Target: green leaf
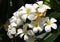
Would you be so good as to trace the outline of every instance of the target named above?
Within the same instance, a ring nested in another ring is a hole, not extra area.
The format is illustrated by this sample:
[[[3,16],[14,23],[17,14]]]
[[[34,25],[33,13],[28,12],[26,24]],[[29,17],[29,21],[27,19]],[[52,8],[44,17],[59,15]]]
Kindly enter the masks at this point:
[[[58,0],[51,0],[50,4],[51,2],[51,8],[55,10],[56,11],[60,11],[60,1]]]
[[[45,2],[43,3],[51,7],[51,9],[55,10],[56,11],[60,11],[60,1],[58,0],[42,0]]]
[[[43,3],[49,6],[50,6],[50,0],[42,0],[45,2]]]
[[[60,18],[60,12],[52,12],[50,15],[49,13],[49,17]]]
[[[45,36],[46,36],[47,33],[43,33],[40,35],[36,36],[36,38],[41,38],[41,39]]]
[[[60,24],[58,28],[58,32],[60,35]]]
[[[52,42],[60,35],[57,33],[53,33],[52,35],[52,33],[48,35],[44,40],[46,42]]]

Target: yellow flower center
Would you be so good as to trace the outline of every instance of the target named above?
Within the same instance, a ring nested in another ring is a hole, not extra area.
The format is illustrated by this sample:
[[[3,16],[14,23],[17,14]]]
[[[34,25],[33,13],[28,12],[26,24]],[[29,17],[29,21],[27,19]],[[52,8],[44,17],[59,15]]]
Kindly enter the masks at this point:
[[[27,9],[27,15],[29,16],[31,12],[31,10],[29,9]]]
[[[51,22],[49,20],[47,23],[47,26],[50,26],[51,24]]]
[[[27,30],[23,30],[23,33],[26,34],[27,34],[28,31]]]
[[[38,27],[38,23],[35,23],[34,26],[37,27]]]
[[[39,8],[42,9],[43,7],[41,4]]]

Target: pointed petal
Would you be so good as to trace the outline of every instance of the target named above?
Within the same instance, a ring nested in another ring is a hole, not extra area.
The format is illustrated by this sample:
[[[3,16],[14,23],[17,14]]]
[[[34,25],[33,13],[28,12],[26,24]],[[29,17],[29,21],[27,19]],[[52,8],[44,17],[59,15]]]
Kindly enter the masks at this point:
[[[13,22],[10,24],[12,27],[17,26],[17,24]]]
[[[26,8],[24,7],[23,5],[20,9],[21,10]]]
[[[28,34],[32,36],[33,35],[34,35],[33,31],[31,29],[30,31],[29,29]]]
[[[40,5],[44,4],[43,3],[43,1],[38,1],[37,3]]]
[[[43,29],[40,27],[38,27],[38,31],[39,29],[40,33]]]
[[[18,29],[17,31],[17,35],[23,32],[22,29]]]
[[[25,21],[26,21],[27,15],[28,14],[25,14],[21,16],[22,20]]]
[[[50,7],[44,4],[43,3],[43,7],[46,9],[52,9]]]
[[[38,32],[38,28],[36,27],[34,27],[33,30],[34,33]]]
[[[34,14],[30,14],[28,17],[29,20],[34,20],[35,15]]]
[[[34,4],[33,5],[33,6],[35,9],[39,7],[36,3]]]
[[[57,22],[58,21],[54,18],[51,18],[50,22],[51,20],[51,23]]]
[[[26,4],[25,7],[27,9],[31,9],[32,8],[32,4]]]
[[[29,28],[33,28],[33,25],[32,24],[28,24]]]
[[[13,37],[8,31],[7,34],[9,37],[9,38],[13,38]]]
[[[11,34],[16,34],[16,28],[12,28],[11,30]]]
[[[57,29],[57,25],[54,23],[50,26],[54,29]]]
[[[45,30],[46,32],[50,32],[51,31],[51,27],[47,26],[46,25]]]
[[[26,35],[24,35],[24,40],[28,40],[28,36]]]
[[[23,22],[21,19],[17,19],[17,25],[21,25]]]
[[[20,34],[20,38],[23,38],[21,37],[25,34]]]

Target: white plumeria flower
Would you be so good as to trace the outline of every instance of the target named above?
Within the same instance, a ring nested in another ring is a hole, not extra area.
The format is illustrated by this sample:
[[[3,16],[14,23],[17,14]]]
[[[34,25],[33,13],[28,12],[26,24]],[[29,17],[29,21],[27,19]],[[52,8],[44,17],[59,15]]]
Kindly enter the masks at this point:
[[[44,24],[45,26],[45,30],[46,32],[50,32],[51,30],[51,26],[53,29],[57,29],[57,25],[54,23],[58,21],[54,18],[49,19],[49,17],[45,19],[48,21]]]
[[[38,12],[42,12],[42,13],[46,11],[48,9],[52,9],[50,7],[44,4],[43,5],[43,1],[40,1],[36,3],[38,4],[37,6],[36,4],[37,8],[39,4],[39,6],[38,11]]]
[[[9,25],[8,30],[9,33],[12,34],[16,34],[16,28],[12,27],[10,26],[12,25]]]
[[[27,28],[22,28],[24,29],[18,29],[17,32],[17,36],[19,33],[21,38],[22,38],[24,34],[24,40],[28,40],[29,39],[28,35],[32,36],[33,35],[35,34],[31,31],[33,30],[27,30]],[[24,27],[25,27],[25,26],[24,25]]]
[[[20,34],[21,39],[22,38],[24,34],[24,40],[28,40],[28,35],[31,35],[32,31],[32,30],[27,31],[29,30],[18,29],[17,33],[18,32],[17,34]]]
[[[25,22],[27,17],[29,20],[33,20],[33,19],[35,15],[36,10],[35,9],[32,4],[26,4],[24,8],[22,5],[21,10],[23,11],[19,11],[23,14],[21,17]]]
[[[37,21],[32,21],[30,25],[29,23],[29,27],[32,28],[34,33],[39,32],[37,31],[41,32],[43,29],[43,25],[41,25],[42,23],[41,24],[42,20],[40,23],[37,19]]]
[[[8,28],[8,32],[12,34],[16,34],[16,28]]]
[[[17,12],[13,13],[14,16],[11,17],[10,22],[10,23],[15,22],[17,25],[21,25],[23,22],[20,17],[19,13]]]

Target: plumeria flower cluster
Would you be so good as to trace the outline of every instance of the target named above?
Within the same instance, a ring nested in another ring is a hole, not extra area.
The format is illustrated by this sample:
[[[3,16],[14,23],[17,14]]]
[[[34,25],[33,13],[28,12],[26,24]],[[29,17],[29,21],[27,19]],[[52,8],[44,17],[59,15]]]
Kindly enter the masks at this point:
[[[7,34],[11,38],[15,37],[19,35],[20,38],[24,38],[24,40],[28,41],[29,42],[29,40],[32,42],[33,40],[35,40],[35,35],[36,35],[36,33],[38,33],[38,32],[41,33],[42,31],[45,30],[45,32],[50,32],[52,27],[53,29],[57,29],[57,24],[55,22],[57,22],[57,20],[54,18],[45,17],[46,16],[46,11],[47,11],[47,9],[52,9],[48,6],[47,5],[43,4],[43,1],[39,1],[33,4],[25,4],[25,6],[23,6],[17,10],[16,12],[13,13],[13,16],[9,20],[10,21],[10,24],[8,25],[8,31]],[[29,22],[30,21],[30,22]],[[32,41],[31,40],[32,40]]]

